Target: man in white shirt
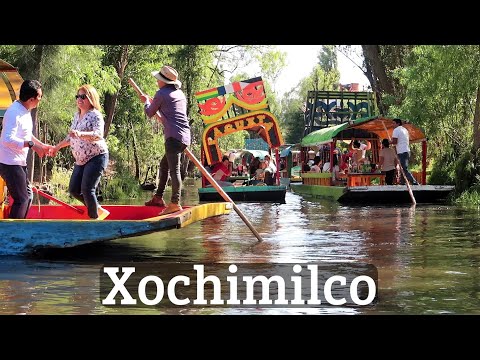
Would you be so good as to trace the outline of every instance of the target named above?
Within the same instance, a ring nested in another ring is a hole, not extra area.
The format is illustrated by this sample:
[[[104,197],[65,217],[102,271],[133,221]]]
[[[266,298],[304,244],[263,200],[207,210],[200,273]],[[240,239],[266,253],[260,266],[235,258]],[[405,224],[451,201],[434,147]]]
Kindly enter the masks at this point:
[[[402,126],[402,119],[394,119],[395,127],[393,131],[392,138],[392,144],[396,146],[396,150],[400,163],[409,182],[414,185],[418,185],[418,182],[414,179],[412,175],[408,169],[408,165],[410,152],[409,143],[409,134],[407,129]],[[401,184],[404,185],[406,181],[402,175],[401,180]]]
[[[33,150],[41,157],[48,153],[54,147],[43,143],[34,136],[32,132],[33,128],[33,123],[30,110],[38,106],[43,94],[41,84],[35,80],[25,80],[22,84],[20,90],[19,99],[12,103],[4,114],[2,130],[0,138],[0,175],[5,181],[10,194],[14,200],[13,204],[10,208],[10,213],[9,218],[22,219],[26,217],[33,198],[33,194],[31,186],[28,179],[26,161],[29,149]]]

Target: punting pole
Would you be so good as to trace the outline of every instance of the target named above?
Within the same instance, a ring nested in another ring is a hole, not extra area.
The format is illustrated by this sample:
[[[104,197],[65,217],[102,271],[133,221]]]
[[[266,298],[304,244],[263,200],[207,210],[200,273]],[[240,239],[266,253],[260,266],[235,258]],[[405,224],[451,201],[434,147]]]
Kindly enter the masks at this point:
[[[33,192],[34,192],[44,197],[57,203],[73,210],[81,214],[85,213],[84,212],[84,210],[73,206],[58,199],[40,190],[35,187],[32,187]]]
[[[264,241],[260,235],[243,213],[228,195],[218,184],[215,180],[211,175],[203,166],[190,150],[188,146],[184,151],[192,162],[196,165],[201,172],[207,179],[222,197],[226,201],[231,203],[233,207],[236,212],[256,237],[258,241]],[[129,78],[128,81],[131,86],[132,86],[139,96],[144,94],[138,86],[133,80],[134,79]],[[156,115],[160,121],[161,117],[157,111]]]
[[[396,158],[400,165],[400,170],[405,181],[409,194],[411,198],[413,206],[414,205],[416,205],[416,200],[414,196],[409,182],[407,178],[403,168],[397,154],[396,150],[395,149],[395,154]],[[382,119],[382,123],[391,144],[392,140],[391,137],[389,133],[383,120]]]

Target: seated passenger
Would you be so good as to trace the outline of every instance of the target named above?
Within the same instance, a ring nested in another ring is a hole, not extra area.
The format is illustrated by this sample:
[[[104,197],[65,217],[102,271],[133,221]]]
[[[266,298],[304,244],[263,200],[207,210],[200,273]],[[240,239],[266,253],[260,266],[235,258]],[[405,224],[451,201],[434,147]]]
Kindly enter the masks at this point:
[[[330,162],[325,163],[323,168],[323,172],[332,172],[332,184],[335,185],[344,185],[344,180],[340,179],[340,169],[338,164],[338,160],[337,156],[333,156],[333,172],[330,166]]]
[[[266,154],[264,158],[264,164],[265,164],[263,169],[264,175],[264,182],[268,185],[273,185],[274,183],[275,175],[277,171],[277,169],[275,165],[270,156],[270,155]]]
[[[249,171],[251,177],[254,177],[256,173],[256,171],[260,166],[260,161],[259,157],[255,157],[251,162],[250,164]]]
[[[225,155],[225,156],[222,157],[222,161],[213,166],[212,172],[212,176],[220,186],[232,186],[231,182],[226,181],[227,179],[231,174],[231,172],[229,168],[229,157]]]
[[[318,173],[321,172],[321,168],[322,160],[320,156],[316,156],[314,159],[314,165],[310,168],[310,172],[314,172]]]

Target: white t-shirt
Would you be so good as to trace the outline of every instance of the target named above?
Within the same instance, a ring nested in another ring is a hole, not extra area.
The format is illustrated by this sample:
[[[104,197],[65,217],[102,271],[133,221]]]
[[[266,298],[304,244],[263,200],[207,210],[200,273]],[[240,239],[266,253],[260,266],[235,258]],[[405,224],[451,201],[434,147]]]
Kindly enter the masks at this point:
[[[26,160],[29,148],[24,146],[24,141],[28,141],[32,140],[32,134],[33,124],[30,111],[25,108],[19,101],[14,101],[7,110],[4,115],[3,122],[3,126],[0,139],[0,163],[8,165],[15,165],[26,166]]]
[[[328,161],[329,162],[324,163],[323,167],[322,172],[330,172],[330,162]]]
[[[407,129],[402,126],[397,126],[393,131],[392,138],[397,138],[397,142],[396,147],[397,154],[405,153],[406,152],[410,152],[409,143],[409,134]]]

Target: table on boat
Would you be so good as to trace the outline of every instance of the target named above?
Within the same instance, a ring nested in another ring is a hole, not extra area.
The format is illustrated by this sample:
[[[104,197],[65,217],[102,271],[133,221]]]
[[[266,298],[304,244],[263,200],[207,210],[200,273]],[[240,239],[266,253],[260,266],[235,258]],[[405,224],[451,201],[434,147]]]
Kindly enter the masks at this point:
[[[226,181],[232,182],[232,183],[238,180],[248,180],[250,179],[249,176],[230,176],[228,177],[227,177]]]
[[[347,176],[347,186],[351,187],[354,186],[370,186],[371,184],[372,179],[377,178],[381,179],[380,180],[380,185],[384,185],[385,183],[385,174],[381,173],[348,173]]]

